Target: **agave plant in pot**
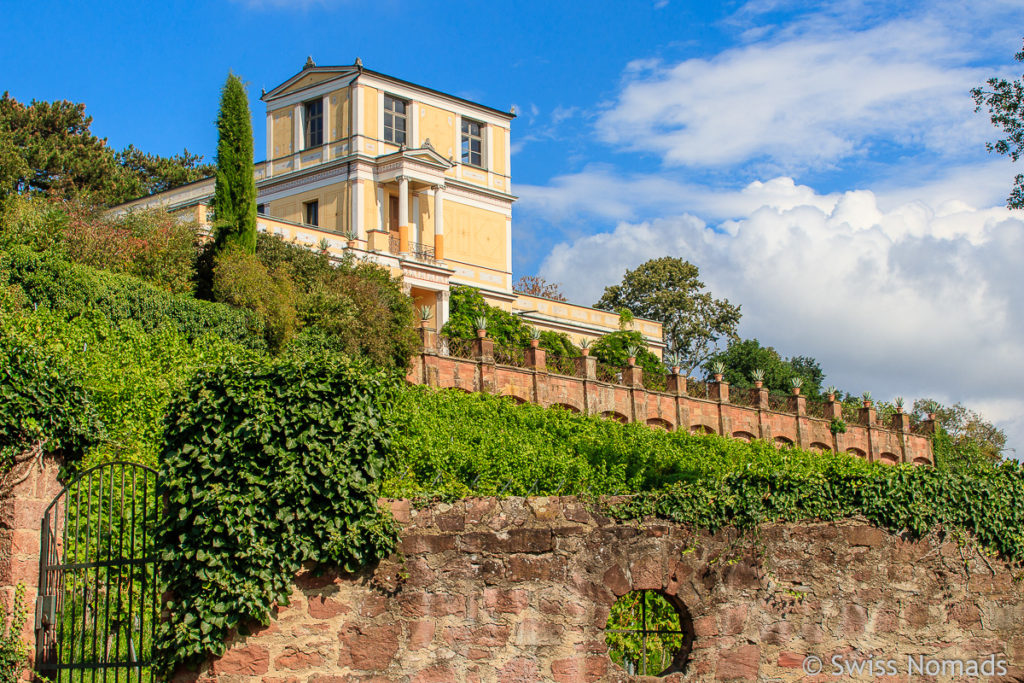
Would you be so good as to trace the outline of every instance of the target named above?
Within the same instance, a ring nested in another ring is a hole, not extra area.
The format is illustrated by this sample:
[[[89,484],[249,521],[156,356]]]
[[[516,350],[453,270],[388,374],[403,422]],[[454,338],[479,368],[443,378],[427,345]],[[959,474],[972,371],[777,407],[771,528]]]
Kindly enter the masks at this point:
[[[626,349],[627,357],[628,355],[627,362],[628,366],[632,367],[636,365],[636,358],[640,351],[640,347],[636,345],[629,345]]]
[[[868,408],[872,407],[873,401],[871,391],[867,391],[862,394],[862,399],[863,407]]]
[[[538,328],[534,327],[530,329],[530,337],[529,344],[531,348],[537,348],[541,337],[541,332]]]
[[[484,316],[477,316],[474,321],[476,332],[477,337],[481,339],[486,336],[487,324],[487,318]]]
[[[725,364],[721,361],[717,361],[712,364],[711,368],[715,383],[716,382],[722,382],[724,376],[725,368]]]
[[[791,378],[790,382],[793,395],[797,397],[800,393],[803,383],[803,377],[799,376],[796,376]]]
[[[682,361],[681,355],[678,353],[673,353],[668,356],[667,361],[671,374],[678,375],[680,372]]]
[[[755,389],[756,388],[760,390],[763,386],[765,375],[765,371],[761,368],[755,368],[751,373],[751,377],[753,381]]]
[[[589,356],[590,350],[591,345],[593,340],[589,338],[580,338],[579,345],[581,356],[585,357]]]
[[[897,414],[901,414],[904,412],[904,408],[905,402],[903,397],[897,396],[894,401],[895,410]]]
[[[431,308],[428,306],[424,305],[421,306],[419,311],[420,317],[420,323],[422,328],[426,328],[428,322],[432,319],[433,315]]]
[[[831,385],[826,388],[825,393],[826,393],[827,401],[831,403],[835,402],[836,398],[837,388],[833,385]]]

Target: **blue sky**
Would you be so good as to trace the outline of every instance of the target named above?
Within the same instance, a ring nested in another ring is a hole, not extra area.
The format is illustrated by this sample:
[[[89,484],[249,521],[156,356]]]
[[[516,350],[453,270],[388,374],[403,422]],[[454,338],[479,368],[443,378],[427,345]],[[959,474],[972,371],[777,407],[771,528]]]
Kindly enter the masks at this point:
[[[521,197],[514,211],[514,271],[559,281],[572,299],[589,305],[628,268],[665,253],[694,261],[713,292],[743,305],[742,333],[789,353],[818,357],[832,382],[856,392],[871,390],[878,398],[929,396],[977,407],[1007,429],[1019,454],[1024,448],[1024,307],[1019,296],[1024,248],[1022,216],[1001,208],[1017,168],[983,149],[995,133],[983,114],[975,114],[967,91],[992,74],[1021,75],[1011,56],[1021,47],[1024,0],[903,2],[750,0],[715,4],[686,1],[477,3],[328,0],[241,0],[203,4],[0,2],[0,86],[20,100],[65,98],[86,103],[96,132],[118,148],[129,144],[166,155],[185,149],[212,157],[218,91],[229,69],[249,82],[258,151],[264,138],[260,87],[271,88],[299,70],[309,54],[320,64],[351,63],[357,55],[370,68],[503,109],[515,105],[521,116],[513,123],[513,191]]]

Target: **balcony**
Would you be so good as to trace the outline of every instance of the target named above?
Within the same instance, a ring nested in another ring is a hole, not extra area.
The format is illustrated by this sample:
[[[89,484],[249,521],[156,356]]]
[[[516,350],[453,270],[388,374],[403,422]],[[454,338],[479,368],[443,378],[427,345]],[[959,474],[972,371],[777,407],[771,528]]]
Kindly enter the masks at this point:
[[[401,251],[400,239],[393,236],[389,238],[389,249],[390,253],[398,255],[400,254],[411,257],[416,260],[431,263],[436,263],[435,247],[412,241],[408,241],[408,251],[404,254]]]

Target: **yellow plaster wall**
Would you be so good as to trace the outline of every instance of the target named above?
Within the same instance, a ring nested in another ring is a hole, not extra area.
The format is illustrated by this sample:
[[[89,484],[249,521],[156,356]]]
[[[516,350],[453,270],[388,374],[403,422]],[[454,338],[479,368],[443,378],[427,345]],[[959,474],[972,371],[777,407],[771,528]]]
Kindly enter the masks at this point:
[[[344,88],[331,93],[330,117],[329,128],[326,132],[325,141],[328,142],[342,139],[351,135],[351,97],[350,88]]]
[[[505,143],[505,129],[492,125],[491,148],[488,152],[490,154],[488,166],[493,172],[500,175],[504,175],[506,167],[507,151]]]
[[[505,271],[507,250],[510,246],[506,244],[505,215],[447,200],[444,203],[445,242],[445,252],[446,258],[500,271]]]
[[[364,134],[371,139],[381,139],[383,131],[378,130],[378,125],[379,91],[375,88],[366,86],[362,86],[363,120]]]
[[[338,77],[338,73],[324,73],[311,73],[301,78],[290,87],[280,94],[291,93],[310,86]]]
[[[327,231],[338,232],[347,230],[350,201],[346,183],[341,183],[328,187],[297,194],[284,199],[271,202],[269,206],[269,216],[297,223],[304,222],[304,203],[314,200],[319,201],[319,227]]]
[[[378,212],[376,186],[375,182],[366,181],[362,182],[363,203],[364,228],[366,231],[380,229],[380,216]]]
[[[419,134],[422,140],[429,138],[434,149],[445,158],[455,158],[459,149],[459,142],[456,138],[455,123],[455,117],[454,113],[428,105],[420,103],[418,106],[420,111]]]
[[[294,151],[293,146],[294,146],[293,135],[294,131],[293,122],[293,110],[288,108],[273,112],[273,150],[268,150],[268,157],[273,159],[289,155]]]

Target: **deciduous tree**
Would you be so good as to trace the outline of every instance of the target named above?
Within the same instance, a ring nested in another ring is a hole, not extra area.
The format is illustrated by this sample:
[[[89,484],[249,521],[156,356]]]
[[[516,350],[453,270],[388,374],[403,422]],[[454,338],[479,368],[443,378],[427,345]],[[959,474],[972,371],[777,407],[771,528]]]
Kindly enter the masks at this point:
[[[557,301],[563,302],[567,301],[566,297],[562,294],[558,283],[549,283],[543,278],[536,276],[521,276],[514,286],[514,291],[529,295],[541,297]]]
[[[975,112],[987,107],[991,122],[1005,133],[1007,137],[986,144],[987,151],[1009,156],[1014,163],[1024,154],[1024,78],[1009,81],[1002,78],[994,77],[986,80],[986,86],[978,87],[970,91],[976,105]],[[1010,194],[1007,200],[1008,207],[1017,209],[1024,208],[1024,174],[1017,174]],[[1017,62],[1024,62],[1024,49],[1014,55]]]
[[[626,273],[621,284],[607,287],[602,297],[595,305],[599,309],[614,311],[624,307],[636,316],[659,321],[663,324],[664,336],[669,352],[679,354],[682,368],[688,373],[703,363],[715,350],[719,340],[736,338],[736,331],[741,315],[739,306],[734,306],[727,300],[714,298],[700,279],[698,267],[679,258],[664,257],[651,260]]]
[[[216,180],[213,202],[216,225],[216,239],[219,249],[231,243],[251,254],[255,252],[256,238],[256,196],[253,166],[253,135],[247,96],[244,85],[238,76],[230,73],[222,91],[221,105],[217,120],[218,136]]]

